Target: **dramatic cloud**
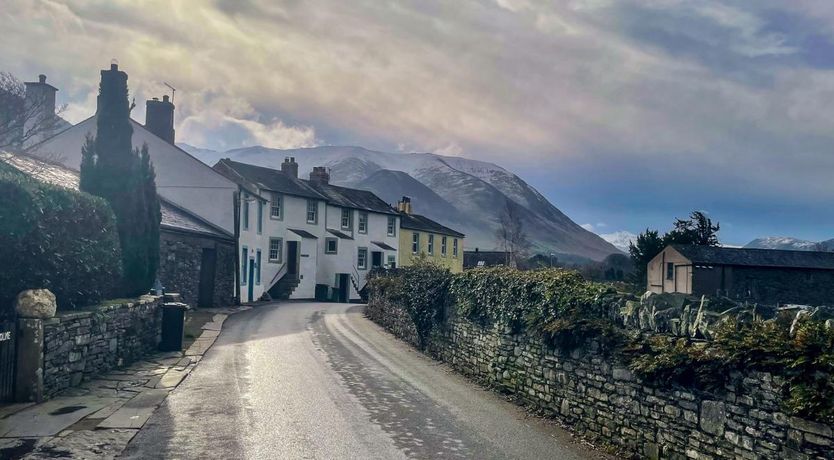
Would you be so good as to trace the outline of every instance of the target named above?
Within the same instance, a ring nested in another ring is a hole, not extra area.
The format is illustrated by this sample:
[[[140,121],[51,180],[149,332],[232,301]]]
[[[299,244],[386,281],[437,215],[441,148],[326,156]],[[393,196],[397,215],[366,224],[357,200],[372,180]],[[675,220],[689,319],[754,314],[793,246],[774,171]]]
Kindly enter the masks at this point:
[[[818,240],[834,225],[834,217],[819,217],[834,198],[834,103],[834,11],[829,0],[776,1],[590,0],[581,1],[485,0],[379,2],[374,0],[335,1],[201,0],[168,2],[5,0],[0,11],[0,67],[27,79],[46,72],[68,105],[67,116],[78,122],[94,110],[97,71],[116,57],[127,72],[138,106],[134,116],[141,120],[143,100],[167,91],[163,81],[176,85],[178,137],[186,143],[222,149],[258,144],[281,148],[344,143],[394,151],[430,151],[495,161],[529,179],[573,218],[636,231],[665,223],[696,208],[709,208],[718,219],[735,222],[724,233],[738,242],[775,231]],[[766,216],[777,211],[789,219]]]

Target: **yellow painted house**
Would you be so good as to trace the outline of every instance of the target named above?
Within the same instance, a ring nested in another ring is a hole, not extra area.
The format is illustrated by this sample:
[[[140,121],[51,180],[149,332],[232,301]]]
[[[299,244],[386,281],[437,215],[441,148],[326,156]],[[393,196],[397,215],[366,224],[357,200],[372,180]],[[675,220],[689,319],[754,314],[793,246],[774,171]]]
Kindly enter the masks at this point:
[[[459,273],[463,271],[463,250],[464,234],[444,226],[426,217],[411,213],[411,198],[403,197],[397,207],[400,212],[400,228],[398,266],[408,266],[414,264],[417,259],[422,259],[447,268],[454,273]]]

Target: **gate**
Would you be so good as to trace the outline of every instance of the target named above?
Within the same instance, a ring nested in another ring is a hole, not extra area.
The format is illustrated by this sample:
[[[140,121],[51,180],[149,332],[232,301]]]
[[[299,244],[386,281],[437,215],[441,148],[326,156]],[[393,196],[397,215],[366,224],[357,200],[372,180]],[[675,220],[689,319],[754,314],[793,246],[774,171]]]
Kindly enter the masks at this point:
[[[13,400],[14,396],[15,370],[16,368],[16,321],[13,319],[0,320],[0,402],[8,402]]]

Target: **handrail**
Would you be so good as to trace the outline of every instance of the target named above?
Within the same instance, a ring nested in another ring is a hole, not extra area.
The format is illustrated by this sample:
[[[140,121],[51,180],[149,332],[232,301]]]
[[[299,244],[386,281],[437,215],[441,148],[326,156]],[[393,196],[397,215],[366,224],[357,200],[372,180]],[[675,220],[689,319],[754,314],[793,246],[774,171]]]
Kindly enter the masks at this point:
[[[279,269],[275,276],[273,278],[270,282],[268,286],[265,290],[268,291],[286,274],[288,270],[287,263],[284,263]]]

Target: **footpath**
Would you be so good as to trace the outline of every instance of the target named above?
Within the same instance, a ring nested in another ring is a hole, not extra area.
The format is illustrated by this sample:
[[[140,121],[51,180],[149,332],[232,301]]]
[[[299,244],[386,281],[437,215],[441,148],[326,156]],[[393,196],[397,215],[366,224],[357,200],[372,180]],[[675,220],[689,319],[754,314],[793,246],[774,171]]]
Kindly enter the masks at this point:
[[[0,459],[24,459],[28,460],[61,458],[80,459],[112,459],[117,457],[165,399],[190,373],[213,344],[221,331],[223,323],[229,315],[252,308],[244,307],[217,309],[211,320],[203,325],[201,335],[183,352],[170,352],[151,355],[126,367],[115,370],[63,392],[58,396],[39,404],[27,403],[0,406]]]

